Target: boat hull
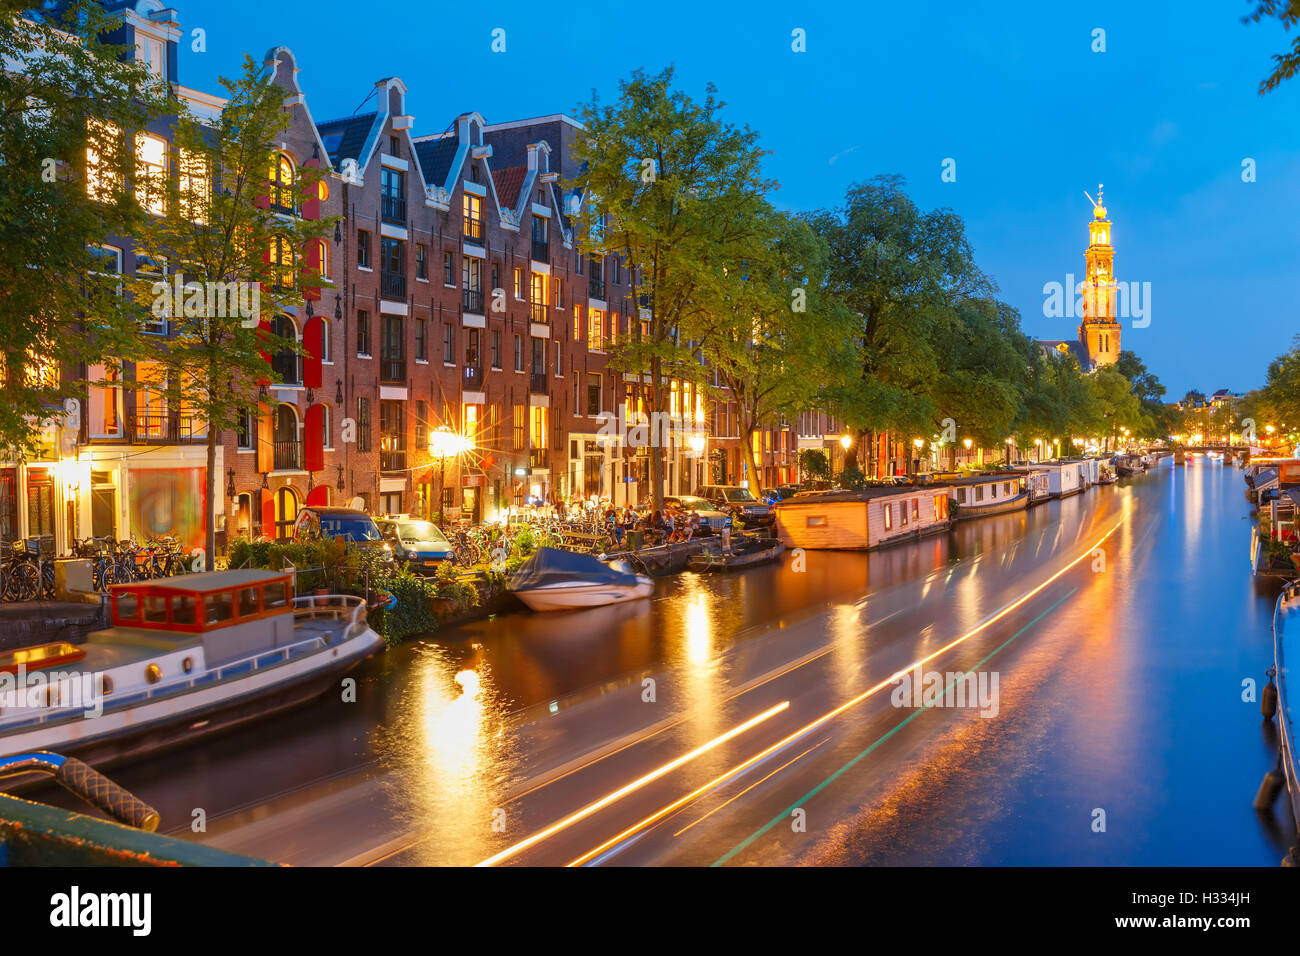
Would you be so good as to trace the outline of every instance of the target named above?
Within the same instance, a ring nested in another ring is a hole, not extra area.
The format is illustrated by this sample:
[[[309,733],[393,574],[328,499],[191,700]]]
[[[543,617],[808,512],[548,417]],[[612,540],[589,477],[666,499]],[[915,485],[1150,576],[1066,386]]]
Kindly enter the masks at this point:
[[[1300,770],[1297,766],[1295,717],[1300,717],[1300,710],[1293,714],[1292,705],[1300,706],[1300,701],[1294,697],[1296,688],[1289,684],[1289,660],[1300,659],[1300,608],[1293,597],[1289,608],[1286,601],[1287,587],[1279,597],[1275,607],[1274,626],[1275,665],[1278,694],[1278,724],[1280,732],[1279,754],[1285,777],[1293,818],[1300,821]]]
[[[722,555],[709,553],[693,556],[688,563],[689,570],[699,572],[726,571],[743,569],[776,560],[785,549],[779,543],[771,547],[746,553]]]
[[[1026,509],[1029,503],[1029,494],[1022,494],[1014,497],[987,504],[962,506],[955,520],[960,521]]]
[[[515,595],[533,611],[558,611],[598,607],[630,601],[648,597],[653,589],[653,582],[647,577],[639,574],[637,585],[625,586],[580,584],[558,586],[516,591]]]
[[[98,768],[121,764],[225,732],[305,704],[336,686],[339,678],[381,647],[383,641],[370,629],[334,648],[317,653],[330,655],[328,664],[281,675],[252,692],[239,685],[258,679],[259,672],[222,684],[212,685],[151,701],[118,714],[111,711],[91,720],[79,717],[42,728],[19,728],[0,735],[0,754],[48,750],[75,757]],[[0,780],[0,791],[15,792],[49,782],[47,775],[27,775]],[[261,671],[260,677],[272,676],[270,671]]]

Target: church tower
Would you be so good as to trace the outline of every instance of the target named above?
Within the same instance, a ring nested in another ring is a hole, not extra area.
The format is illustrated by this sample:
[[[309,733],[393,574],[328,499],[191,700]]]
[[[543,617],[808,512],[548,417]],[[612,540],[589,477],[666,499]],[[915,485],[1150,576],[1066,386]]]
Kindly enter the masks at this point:
[[[1086,267],[1083,294],[1083,314],[1079,330],[1079,341],[1087,357],[1089,369],[1115,364],[1119,357],[1121,328],[1116,318],[1116,288],[1113,269],[1114,251],[1111,242],[1111,227],[1104,204],[1101,185],[1089,227],[1090,243],[1085,255]]]

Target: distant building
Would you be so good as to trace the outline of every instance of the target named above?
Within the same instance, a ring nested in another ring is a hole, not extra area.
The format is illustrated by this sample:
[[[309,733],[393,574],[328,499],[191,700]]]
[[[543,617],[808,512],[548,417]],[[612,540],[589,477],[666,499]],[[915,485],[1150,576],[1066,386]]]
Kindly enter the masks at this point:
[[[1038,340],[1045,355],[1055,351],[1073,354],[1084,372],[1117,363],[1121,347],[1121,327],[1116,318],[1116,288],[1113,269],[1114,251],[1111,241],[1111,227],[1100,189],[1089,228],[1090,244],[1085,253],[1086,273],[1083,283],[1082,314],[1076,340]],[[1074,295],[1074,290],[1066,289],[1066,295]]]

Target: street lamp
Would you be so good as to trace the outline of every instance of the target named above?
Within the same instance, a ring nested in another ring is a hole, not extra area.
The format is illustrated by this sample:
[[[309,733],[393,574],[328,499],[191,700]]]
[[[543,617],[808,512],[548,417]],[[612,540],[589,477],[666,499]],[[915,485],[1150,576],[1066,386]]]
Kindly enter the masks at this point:
[[[445,425],[432,430],[429,437],[429,455],[439,461],[440,469],[439,496],[439,528],[444,528],[445,518],[442,502],[445,497],[445,471],[446,461],[450,458],[456,458],[468,449],[468,442]]]

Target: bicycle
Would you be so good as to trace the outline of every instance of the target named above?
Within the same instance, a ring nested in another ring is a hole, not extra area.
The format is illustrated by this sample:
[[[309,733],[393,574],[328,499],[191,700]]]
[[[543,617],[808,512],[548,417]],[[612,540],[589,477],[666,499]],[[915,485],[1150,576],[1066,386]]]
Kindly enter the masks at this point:
[[[0,596],[4,601],[17,602],[32,600],[40,594],[42,588],[40,564],[28,555],[28,543],[21,539],[12,542],[7,554],[0,565],[0,578],[3,582],[3,590]]]

